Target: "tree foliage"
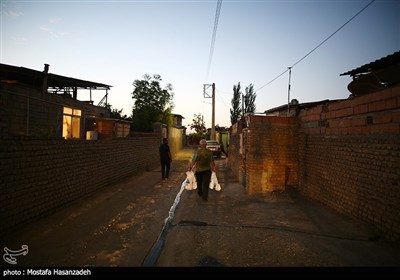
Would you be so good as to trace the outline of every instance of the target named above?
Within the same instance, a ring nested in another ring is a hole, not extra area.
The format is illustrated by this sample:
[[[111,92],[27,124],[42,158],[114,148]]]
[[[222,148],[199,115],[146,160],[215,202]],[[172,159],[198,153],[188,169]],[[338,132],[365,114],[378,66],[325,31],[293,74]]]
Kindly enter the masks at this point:
[[[256,109],[255,101],[256,97],[256,92],[255,94],[253,86],[255,85],[251,84],[245,88],[245,93],[243,102],[244,102],[243,116],[248,113],[255,113]]]
[[[200,140],[204,138],[205,138],[207,131],[205,124],[204,117],[200,113],[198,114],[194,114],[192,122],[190,125],[190,128],[195,131],[194,133],[190,133],[188,136],[188,143],[191,145],[198,145]]]
[[[168,125],[172,125],[173,93],[173,88],[171,84],[167,84],[165,88],[161,88],[160,84],[162,80],[160,74],[155,74],[152,76],[145,74],[142,80],[134,80],[133,85],[134,89],[132,93],[132,98],[135,100],[132,112],[132,126],[134,131],[148,132],[153,130],[153,123],[160,122]]]
[[[205,134],[207,130],[206,129],[205,123],[203,115],[199,114],[194,114],[194,116],[191,125],[190,123],[190,128],[194,130],[195,130],[196,134],[200,134],[204,135]]]
[[[241,98],[242,94],[241,90],[240,81],[238,84],[233,86],[233,97],[231,101],[232,108],[230,110],[230,115],[231,123],[232,125],[236,123],[238,121],[242,111],[240,106],[241,104]]]
[[[127,120],[128,118],[126,114],[122,115],[123,109],[112,108],[112,106],[111,105],[107,105],[107,110],[109,111],[110,117],[111,118],[116,119]]]

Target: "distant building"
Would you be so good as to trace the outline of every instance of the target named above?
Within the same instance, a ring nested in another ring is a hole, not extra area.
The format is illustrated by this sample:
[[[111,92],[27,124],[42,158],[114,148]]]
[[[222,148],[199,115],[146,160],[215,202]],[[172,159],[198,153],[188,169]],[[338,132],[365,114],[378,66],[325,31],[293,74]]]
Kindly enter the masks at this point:
[[[182,119],[183,121],[184,117],[178,114],[173,114],[173,127],[180,128],[185,128],[182,124]]]
[[[306,109],[312,108],[319,105],[324,104],[326,105],[332,103],[344,100],[346,99],[341,99],[329,100],[329,99],[318,101],[313,102],[299,103],[297,99],[293,99],[289,105],[290,105],[289,115],[288,112],[288,106],[287,104],[272,108],[265,111],[264,112],[265,116],[295,116],[299,114],[301,110]]]

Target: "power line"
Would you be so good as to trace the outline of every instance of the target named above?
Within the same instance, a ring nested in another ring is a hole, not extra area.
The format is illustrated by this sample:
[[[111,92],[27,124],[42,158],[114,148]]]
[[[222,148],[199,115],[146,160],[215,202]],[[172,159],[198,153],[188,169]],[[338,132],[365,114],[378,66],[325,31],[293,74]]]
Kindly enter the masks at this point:
[[[362,12],[372,4],[376,0],[372,0],[363,8],[352,17],[334,32],[315,47],[300,59],[291,66],[289,67],[283,72],[269,82],[262,86],[256,90],[254,91],[258,91],[260,90],[266,86],[270,84],[277,79],[283,75],[303,60],[307,57],[322,45],[332,37],[345,26],[349,23]]]
[[[217,91],[224,94],[231,95],[233,94],[231,93],[230,93],[223,91],[218,88],[216,88]]]
[[[283,75],[287,72],[288,72],[289,69],[286,69],[286,70],[270,81],[256,90],[255,90],[256,92],[260,90],[273,82]]]
[[[230,108],[225,102],[222,97],[222,95],[221,97],[218,93],[217,95],[220,100],[225,106],[225,107],[229,109]],[[220,90],[216,89],[217,92],[222,92]]]
[[[206,75],[206,82],[207,82],[210,70],[213,53],[214,49],[216,36],[219,18],[222,2],[222,0],[218,0],[217,5],[214,23],[213,31],[210,49],[209,57]]]

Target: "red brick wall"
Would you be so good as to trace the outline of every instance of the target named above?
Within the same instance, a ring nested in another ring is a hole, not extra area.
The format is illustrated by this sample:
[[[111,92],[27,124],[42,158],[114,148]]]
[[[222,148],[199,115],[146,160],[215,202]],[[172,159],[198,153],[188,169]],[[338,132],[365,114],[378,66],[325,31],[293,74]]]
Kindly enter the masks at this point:
[[[393,239],[399,239],[400,235],[400,87],[397,87],[342,101],[318,106],[308,110],[301,111],[299,115],[300,132],[299,137],[299,188],[304,195],[321,202],[341,212],[371,223],[375,225]]]
[[[243,131],[245,142],[245,154],[246,188],[249,194],[258,193],[262,193],[274,191],[284,191],[287,186],[298,186],[297,142],[297,126],[295,117],[276,117],[254,116],[248,116],[248,128]]]
[[[151,134],[147,137],[122,138],[108,141],[64,140],[20,140],[0,139],[0,203],[1,207],[0,218],[1,229],[0,235],[48,213],[74,200],[84,197],[101,188],[122,178],[158,165],[159,161],[158,148],[160,144],[161,135]]]
[[[329,102],[301,111],[297,118],[283,117],[250,116],[248,130],[232,126],[231,131],[229,155],[229,165],[233,172],[238,175],[238,180],[242,181],[242,169],[246,174],[246,187],[249,193],[262,193],[277,190],[284,190],[288,185],[297,186],[303,194],[311,199],[317,200],[340,212],[373,224],[392,240],[400,240],[400,86],[338,102]],[[240,145],[240,134],[242,134],[245,143],[243,156],[239,153]]]

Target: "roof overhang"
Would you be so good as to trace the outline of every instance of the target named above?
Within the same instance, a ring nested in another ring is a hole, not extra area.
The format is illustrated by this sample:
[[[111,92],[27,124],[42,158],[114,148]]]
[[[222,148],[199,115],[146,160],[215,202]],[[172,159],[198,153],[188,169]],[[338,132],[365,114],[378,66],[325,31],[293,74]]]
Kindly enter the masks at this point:
[[[391,67],[392,66],[400,64],[400,51],[399,51],[392,54],[382,58],[370,63],[366,64],[354,69],[341,74],[340,75],[340,76],[349,75],[353,77],[359,75],[366,74],[371,72],[375,72],[382,69]]]
[[[45,72],[31,69],[23,67],[11,66],[13,65],[0,64],[0,80],[15,81],[26,84],[36,86],[41,86],[43,82],[43,79],[46,74]],[[47,75],[47,86],[54,88],[64,88],[69,87],[87,89],[110,89],[112,86],[100,83],[83,80],[49,73]]]

